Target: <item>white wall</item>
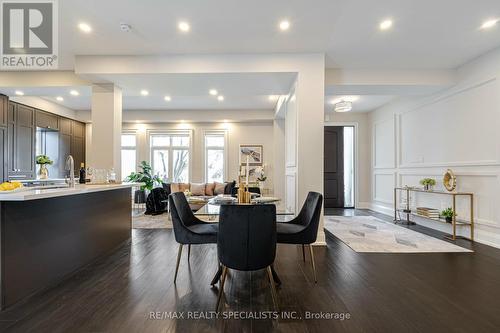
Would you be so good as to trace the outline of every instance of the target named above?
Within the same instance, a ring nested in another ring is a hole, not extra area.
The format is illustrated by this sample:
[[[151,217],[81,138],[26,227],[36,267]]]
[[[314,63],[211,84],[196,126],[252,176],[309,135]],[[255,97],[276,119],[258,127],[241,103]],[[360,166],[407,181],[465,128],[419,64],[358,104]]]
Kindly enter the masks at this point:
[[[371,167],[372,187],[371,200],[373,209],[391,214],[394,185],[418,185],[419,178],[434,177],[438,182],[437,189],[442,189],[442,176],[447,168],[451,168],[457,176],[458,191],[469,191],[474,193],[476,228],[475,237],[477,241],[500,247],[500,159],[500,84],[499,80],[500,68],[500,50],[496,50],[457,69],[458,84],[440,93],[427,97],[401,99],[377,110],[369,115],[372,149],[372,162]],[[424,194],[416,198],[417,202],[441,209],[451,206],[449,197],[437,198]],[[433,228],[448,232],[451,226],[430,221],[422,220],[418,222]],[[466,202],[458,201],[458,217],[468,217],[468,208]],[[468,235],[468,228],[463,228],[463,235]]]
[[[259,144],[263,145],[263,152],[264,162],[267,168],[266,172],[268,176],[266,183],[266,188],[272,189],[273,185],[274,144],[273,142],[273,122],[248,123],[161,123],[145,124],[123,123],[123,131],[132,130],[136,131],[138,140],[138,150],[137,155],[138,161],[150,159],[149,154],[147,140],[147,130],[192,130],[192,149],[190,182],[204,182],[204,131],[211,130],[227,130],[228,140],[228,172],[225,180],[237,180],[239,168],[239,144]]]

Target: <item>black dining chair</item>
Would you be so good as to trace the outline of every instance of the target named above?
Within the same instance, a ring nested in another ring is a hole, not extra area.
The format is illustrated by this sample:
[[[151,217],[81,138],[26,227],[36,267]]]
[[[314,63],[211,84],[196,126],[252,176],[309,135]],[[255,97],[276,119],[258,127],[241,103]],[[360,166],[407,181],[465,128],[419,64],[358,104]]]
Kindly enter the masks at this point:
[[[174,284],[176,283],[176,279],[178,272],[181,257],[182,253],[183,245],[188,245],[188,262],[190,257],[191,244],[213,244],[217,243],[218,224],[204,222],[195,217],[183,192],[169,194],[169,204],[172,220],[175,238],[179,245],[174,280]]]
[[[222,277],[220,281],[220,287],[216,307],[216,311],[218,311],[222,295],[224,292],[224,285],[228,270],[231,269],[242,271],[254,271],[266,268],[271,288],[273,302],[276,309],[278,309],[277,296],[271,266],[274,262],[276,251],[276,209],[275,205],[224,205],[220,207],[219,224],[219,229],[217,240],[218,257],[222,267]]]
[[[277,224],[277,243],[302,245],[303,257],[305,261],[305,245],[308,245],[310,250],[311,260],[315,283],[317,283],[317,280],[314,255],[312,243],[316,242],[317,235],[322,206],[323,197],[320,193],[314,192],[309,192],[305,202],[299,214],[291,221]]]

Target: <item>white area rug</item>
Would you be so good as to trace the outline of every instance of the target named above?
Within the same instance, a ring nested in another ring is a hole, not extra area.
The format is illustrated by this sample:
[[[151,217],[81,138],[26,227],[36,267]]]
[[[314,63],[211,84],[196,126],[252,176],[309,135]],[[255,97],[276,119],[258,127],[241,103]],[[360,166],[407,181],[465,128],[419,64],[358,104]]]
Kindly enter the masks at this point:
[[[132,212],[132,228],[137,229],[143,228],[144,229],[153,229],[172,228],[172,224],[169,215],[165,213],[158,215],[152,216],[154,215],[146,215],[142,212]]]
[[[425,235],[421,233],[386,222],[371,216],[355,216],[351,217],[335,216],[324,216],[324,228],[334,235],[356,252],[397,253],[421,253],[444,252],[474,252],[439,239]]]

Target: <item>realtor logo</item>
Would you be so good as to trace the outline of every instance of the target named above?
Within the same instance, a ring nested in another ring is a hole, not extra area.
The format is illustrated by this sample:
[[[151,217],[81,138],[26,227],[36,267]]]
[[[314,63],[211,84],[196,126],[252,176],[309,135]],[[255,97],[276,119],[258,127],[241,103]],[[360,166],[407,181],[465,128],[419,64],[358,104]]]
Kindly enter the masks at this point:
[[[0,68],[4,70],[28,70],[57,69],[58,65],[58,57],[57,0],[33,0],[27,1],[1,0],[1,15],[2,20],[1,29],[1,57]]]

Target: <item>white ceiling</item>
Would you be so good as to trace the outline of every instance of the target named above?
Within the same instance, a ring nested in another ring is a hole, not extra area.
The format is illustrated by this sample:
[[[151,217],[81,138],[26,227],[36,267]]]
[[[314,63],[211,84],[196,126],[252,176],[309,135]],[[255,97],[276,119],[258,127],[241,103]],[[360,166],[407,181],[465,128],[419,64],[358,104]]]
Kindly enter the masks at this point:
[[[201,109],[242,110],[273,109],[276,104],[278,95],[284,95],[288,93],[296,75],[295,73],[236,73],[232,74],[183,74],[131,75],[101,75],[99,79],[112,82],[122,88],[123,98],[123,109],[128,110],[194,110]],[[15,91],[20,90],[27,96],[36,96],[41,97],[74,110],[91,110],[91,88],[87,86],[79,86],[77,87],[14,87],[7,89],[0,89],[0,93],[15,97]],[[209,89],[216,89],[219,95],[224,96],[224,101],[218,101],[217,97],[209,94]],[[79,91],[79,96],[73,96],[69,93],[72,89]],[[141,89],[149,92],[148,96],[141,96]],[[167,102],[164,98],[167,95],[171,97],[171,101]],[[64,101],[56,101],[57,96],[63,97]]]
[[[455,0],[421,0],[417,1],[387,0],[293,0],[261,0],[245,1],[223,0],[200,1],[188,0],[147,0],[137,1],[127,0],[87,1],[65,0],[59,1],[60,45],[60,64],[62,69],[73,69],[73,55],[138,54],[229,53],[309,52],[325,52],[327,56],[327,67],[356,68],[454,68],[500,45],[500,25],[488,31],[477,29],[486,19],[500,16],[500,0],[459,1]],[[378,29],[379,21],[391,17],[395,23],[391,30],[383,32]],[[178,20],[187,20],[191,26],[190,33],[182,33],[177,30]],[[93,27],[93,32],[87,35],[78,30],[77,24],[84,21]],[[282,18],[287,18],[291,24],[289,31],[280,32],[277,25]],[[121,22],[129,23],[133,30],[127,33],[119,31]]]
[[[388,95],[355,95],[356,100],[352,102],[352,112],[360,113],[363,112],[369,112],[375,110],[388,103],[396,99],[398,96]],[[333,106],[332,102],[336,100],[346,99],[347,100],[353,96],[337,95],[325,96],[325,112],[333,112]]]

